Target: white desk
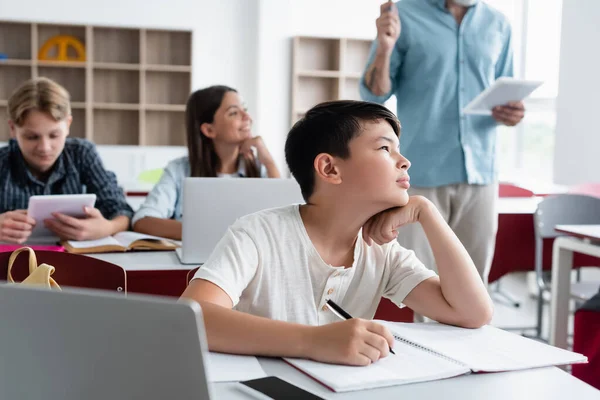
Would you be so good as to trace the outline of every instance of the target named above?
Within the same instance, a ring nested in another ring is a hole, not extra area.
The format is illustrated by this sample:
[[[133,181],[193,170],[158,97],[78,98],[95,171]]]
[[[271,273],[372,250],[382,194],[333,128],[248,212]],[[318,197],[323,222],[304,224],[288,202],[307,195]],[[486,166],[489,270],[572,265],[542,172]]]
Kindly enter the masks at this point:
[[[498,198],[497,209],[498,214],[533,214],[536,210],[537,206],[543,198],[541,197],[521,197],[523,198],[515,197],[513,198],[509,197],[504,198]]]
[[[198,266],[196,265],[181,264],[175,251],[139,251],[137,252],[105,253],[93,254],[87,254],[88,256],[103,260],[120,266],[127,271],[171,271],[184,270],[188,271]]]
[[[268,375],[275,375],[324,398],[331,399],[363,400],[368,398],[380,400],[387,399],[414,399],[507,400],[530,399],[558,400],[571,399],[591,400],[600,399],[600,391],[559,369],[555,367],[502,373],[476,374],[436,381],[369,390],[341,393],[334,393],[279,359],[259,358],[262,367]],[[236,383],[220,383],[215,385],[214,389],[215,399],[249,399],[248,395],[236,390]]]
[[[571,279],[570,275],[573,265],[573,253],[576,252],[600,258],[600,225],[557,225],[555,230],[570,235],[556,238],[553,245],[552,270],[550,332],[550,344],[563,348],[567,348],[568,322]]]

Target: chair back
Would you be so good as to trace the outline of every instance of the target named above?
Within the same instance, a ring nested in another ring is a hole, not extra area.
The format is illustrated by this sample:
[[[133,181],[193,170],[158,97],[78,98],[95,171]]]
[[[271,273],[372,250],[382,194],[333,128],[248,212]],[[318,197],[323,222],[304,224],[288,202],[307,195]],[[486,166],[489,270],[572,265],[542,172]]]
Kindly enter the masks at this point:
[[[504,182],[500,182],[499,185],[499,197],[532,197],[535,195],[532,191],[519,186]]]
[[[126,293],[126,271],[120,266],[88,256],[63,252],[47,251],[39,250],[35,252],[38,264],[46,263],[55,267],[55,271],[52,276],[61,287],[68,286],[81,288],[98,289]],[[12,275],[16,283],[25,279],[29,274],[29,267],[27,254],[18,256],[13,265]],[[0,280],[7,280],[8,262],[12,252],[0,252]]]
[[[546,197],[540,202],[534,215],[534,229],[536,240],[561,236],[561,234],[555,230],[555,226],[561,224],[583,225],[586,224],[600,224],[600,198],[585,195],[571,194],[561,194],[554,196]]]

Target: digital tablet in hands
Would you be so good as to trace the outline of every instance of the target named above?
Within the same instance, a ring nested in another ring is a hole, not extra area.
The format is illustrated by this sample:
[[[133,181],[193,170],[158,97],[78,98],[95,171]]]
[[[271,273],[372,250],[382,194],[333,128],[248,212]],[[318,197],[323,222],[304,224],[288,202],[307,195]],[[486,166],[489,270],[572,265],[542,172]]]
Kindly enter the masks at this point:
[[[84,207],[94,207],[96,199],[96,194],[68,194],[66,195],[49,195],[31,196],[28,205],[27,214],[35,220],[36,224],[32,232],[31,239],[49,238],[56,238],[56,235],[45,227],[44,222],[45,219],[54,219],[52,213],[61,213],[69,216],[81,218],[85,216]]]
[[[514,102],[521,101],[527,97],[544,82],[518,79],[506,77],[500,77],[493,84],[482,92],[469,103],[463,110],[464,114],[488,115],[492,115],[492,109],[497,106],[505,105],[509,102]]]

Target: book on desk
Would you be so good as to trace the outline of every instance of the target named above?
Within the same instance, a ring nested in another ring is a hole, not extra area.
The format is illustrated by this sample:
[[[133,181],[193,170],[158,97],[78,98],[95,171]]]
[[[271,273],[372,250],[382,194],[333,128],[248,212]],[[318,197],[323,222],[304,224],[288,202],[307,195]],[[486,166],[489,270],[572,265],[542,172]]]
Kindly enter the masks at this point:
[[[390,329],[395,338],[394,350],[396,354],[388,356],[366,367],[360,367],[326,364],[304,359],[283,359],[288,363],[334,391],[341,392],[444,379],[476,372],[499,372],[587,362],[587,358],[583,355],[558,348],[490,326],[485,326],[478,329],[466,329],[435,323],[393,323],[385,321],[378,321]]]
[[[150,235],[142,234],[135,232],[126,231],[120,232],[112,236],[95,240],[77,241],[63,241],[61,244],[67,252],[80,254],[91,253],[124,252],[134,250],[150,250],[154,251],[161,250],[174,250],[181,246],[180,242],[173,240]]]

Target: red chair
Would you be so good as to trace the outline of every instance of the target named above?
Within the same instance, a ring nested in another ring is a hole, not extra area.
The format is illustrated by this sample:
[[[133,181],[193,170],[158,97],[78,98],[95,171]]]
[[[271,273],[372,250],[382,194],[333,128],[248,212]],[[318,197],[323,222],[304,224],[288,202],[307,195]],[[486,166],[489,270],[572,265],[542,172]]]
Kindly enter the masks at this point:
[[[580,353],[588,357],[588,364],[576,364],[572,366],[572,374],[576,377],[600,390],[600,312],[592,310],[579,309],[575,312],[574,323],[573,351]]]
[[[499,182],[499,197],[505,198],[509,197],[516,198],[514,197],[522,198],[533,197],[534,195],[533,191],[510,183],[504,182]],[[501,290],[500,280],[496,280],[493,289],[493,295],[498,296],[510,303],[514,307],[520,307],[520,302],[516,300],[513,296],[506,292]]]
[[[375,314],[374,319],[396,322],[414,322],[414,314],[413,310],[407,307],[400,308],[390,300],[386,298],[381,298],[381,299]]]
[[[385,298],[382,298],[376,311],[374,318],[377,319],[390,321],[397,322],[413,322],[414,315],[413,311],[409,307],[405,307],[401,309],[389,300]],[[195,274],[199,267],[190,270],[187,275],[187,283],[189,283]]]
[[[62,287],[73,287],[114,291],[126,294],[127,288],[125,270],[120,266],[101,260],[83,255],[51,251],[35,251],[38,264],[45,263],[55,267],[55,271],[52,277]],[[12,275],[16,283],[25,279],[29,274],[29,258],[27,252],[18,256],[13,265]],[[12,252],[0,252],[0,280],[7,280],[8,262]]]
[[[499,197],[533,197],[535,193],[530,190],[524,188],[510,183],[504,182],[499,182]]]

